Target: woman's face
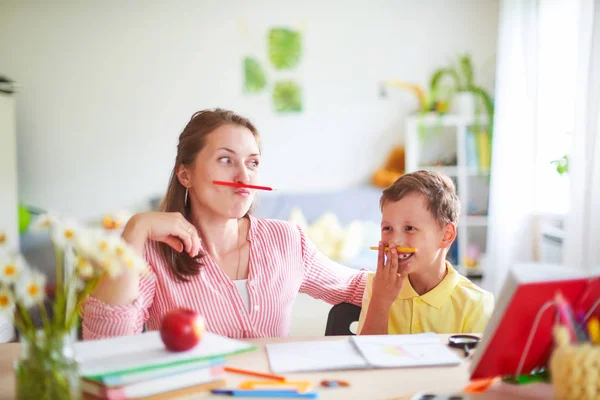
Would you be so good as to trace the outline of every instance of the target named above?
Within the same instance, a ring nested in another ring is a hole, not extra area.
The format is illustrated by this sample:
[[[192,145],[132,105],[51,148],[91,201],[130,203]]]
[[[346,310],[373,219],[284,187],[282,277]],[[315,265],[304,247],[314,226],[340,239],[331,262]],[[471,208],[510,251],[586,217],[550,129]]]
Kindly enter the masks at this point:
[[[197,154],[194,164],[187,169],[189,180],[189,195],[192,202],[191,206],[205,208],[218,215],[228,218],[241,218],[247,213],[255,197],[255,190],[218,185],[214,184],[215,180],[257,185],[259,178],[260,151],[258,144],[252,132],[243,126],[228,124],[218,128],[207,136],[204,148]]]

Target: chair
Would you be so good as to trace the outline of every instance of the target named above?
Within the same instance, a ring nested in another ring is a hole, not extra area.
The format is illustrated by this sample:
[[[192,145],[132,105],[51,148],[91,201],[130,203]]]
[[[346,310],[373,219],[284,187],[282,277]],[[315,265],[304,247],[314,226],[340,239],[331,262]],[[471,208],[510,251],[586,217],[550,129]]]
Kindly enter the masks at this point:
[[[361,309],[361,307],[348,303],[341,303],[332,307],[328,315],[325,333],[325,336],[337,336],[354,335],[350,330],[350,325],[354,322],[359,320]]]

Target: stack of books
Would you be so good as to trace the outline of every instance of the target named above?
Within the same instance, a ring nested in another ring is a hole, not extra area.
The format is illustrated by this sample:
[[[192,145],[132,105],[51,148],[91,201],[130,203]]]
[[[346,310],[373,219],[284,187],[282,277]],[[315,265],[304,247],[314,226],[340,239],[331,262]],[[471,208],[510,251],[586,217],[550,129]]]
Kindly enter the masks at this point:
[[[92,341],[78,342],[75,348],[80,367],[81,385],[84,399],[168,399],[187,396],[225,386],[224,373],[224,366],[227,356],[256,349],[253,345],[207,333],[196,347],[186,352],[170,352],[164,346],[158,332],[150,332],[139,335]]]

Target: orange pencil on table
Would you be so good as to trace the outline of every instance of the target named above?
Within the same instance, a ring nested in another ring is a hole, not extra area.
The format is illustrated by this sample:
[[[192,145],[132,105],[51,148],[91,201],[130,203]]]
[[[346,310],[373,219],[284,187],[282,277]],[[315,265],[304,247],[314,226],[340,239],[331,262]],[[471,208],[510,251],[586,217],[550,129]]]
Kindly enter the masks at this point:
[[[229,367],[225,367],[224,370],[227,372],[240,374],[258,377],[260,377],[272,380],[281,381],[285,381],[286,379],[285,377],[281,376],[264,373],[247,370]]]
[[[417,248],[401,247],[396,247],[396,249],[398,252],[407,253],[415,253],[419,250]],[[378,250],[378,246],[371,246],[370,249],[373,250]],[[389,251],[389,249],[386,245],[386,247],[384,247],[384,251]]]

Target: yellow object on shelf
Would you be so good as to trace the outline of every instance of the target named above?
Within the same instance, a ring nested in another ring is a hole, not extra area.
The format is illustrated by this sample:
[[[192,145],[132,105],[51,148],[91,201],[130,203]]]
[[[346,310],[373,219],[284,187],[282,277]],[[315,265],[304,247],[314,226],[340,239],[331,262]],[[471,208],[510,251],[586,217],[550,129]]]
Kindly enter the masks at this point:
[[[557,346],[553,352],[550,361],[550,371],[554,388],[556,400],[595,400],[600,399],[600,346],[594,346],[590,343],[576,344],[570,344],[570,336],[565,327],[560,326],[555,328],[554,335]]]

